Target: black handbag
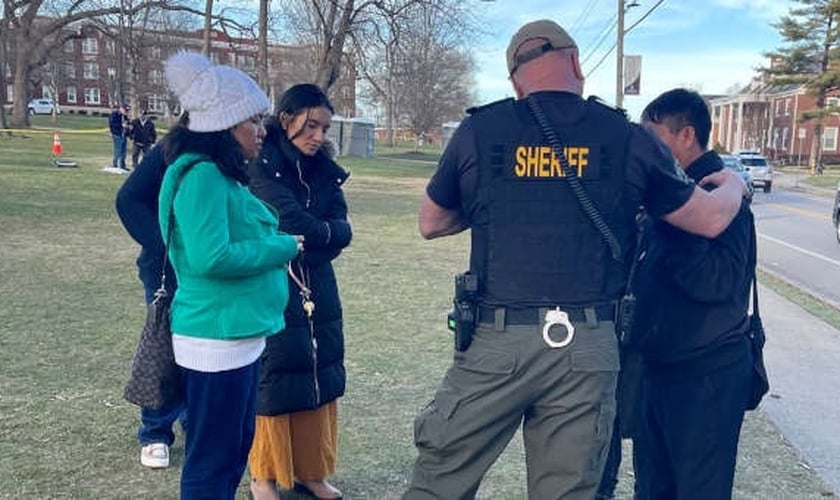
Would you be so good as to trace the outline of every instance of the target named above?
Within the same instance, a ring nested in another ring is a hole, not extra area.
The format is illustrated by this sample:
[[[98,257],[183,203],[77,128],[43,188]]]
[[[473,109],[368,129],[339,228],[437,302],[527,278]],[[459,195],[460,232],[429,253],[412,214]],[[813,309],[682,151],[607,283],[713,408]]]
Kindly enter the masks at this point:
[[[154,301],[147,308],[146,322],[141,332],[132,363],[130,376],[123,393],[125,399],[143,408],[156,409],[171,407],[183,400],[179,369],[175,362],[169,316],[171,300],[164,289],[162,280],[161,288],[156,292]]]
[[[756,239],[754,221],[751,221],[751,240],[752,246],[750,267],[752,271],[752,313],[749,319],[749,328],[746,334],[750,340],[753,358],[752,380],[747,405],[747,410],[753,410],[757,408],[764,396],[769,390],[769,380],[763,360],[763,348],[766,340],[763,325],[760,317],[757,282],[755,272],[757,258]]]
[[[175,361],[170,324],[170,311],[171,299],[165,289],[168,250],[175,221],[173,205],[169,217],[169,231],[164,251],[164,260],[161,272],[161,285],[155,293],[153,302],[148,306],[146,318],[132,362],[130,375],[124,389],[123,395],[126,400],[143,408],[156,409],[172,407],[183,400],[183,391],[180,376],[180,370]],[[176,192],[182,178],[196,162],[184,168],[177,179],[175,188]]]

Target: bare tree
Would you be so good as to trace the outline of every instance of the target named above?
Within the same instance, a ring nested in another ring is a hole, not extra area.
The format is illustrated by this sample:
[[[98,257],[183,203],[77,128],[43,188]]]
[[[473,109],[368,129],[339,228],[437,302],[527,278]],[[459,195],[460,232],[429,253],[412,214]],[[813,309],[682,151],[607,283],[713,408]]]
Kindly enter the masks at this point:
[[[176,0],[140,0],[102,7],[102,2],[95,0],[76,0],[67,4],[60,2],[45,2],[45,0],[4,0],[4,22],[3,37],[7,43],[7,60],[13,64],[13,89],[14,101],[12,109],[11,125],[19,127],[28,126],[29,122],[26,106],[32,91],[32,75],[46,63],[51,54],[58,52],[68,40],[85,38],[92,26],[90,22],[109,15],[134,16],[149,9],[192,10],[182,5]]]
[[[439,9],[419,8],[420,13],[411,17],[409,30],[405,32],[401,43],[402,55],[395,76],[399,90],[396,94],[395,100],[399,115],[399,124],[408,127],[418,139],[445,121],[461,119],[464,109],[475,101],[472,94],[474,63],[469,53],[459,47],[460,39],[452,36],[453,30],[447,13]]]
[[[363,25],[359,25],[353,36],[356,49],[357,67],[375,99],[384,107],[389,145],[394,143],[394,130],[398,123],[406,126],[406,118],[415,123],[410,127],[418,133],[428,132],[432,124],[424,125],[450,112],[440,112],[449,105],[459,108],[468,104],[471,100],[468,89],[473,65],[465,49],[477,34],[475,18],[469,10],[468,2],[452,1],[435,1],[393,0],[379,3],[376,15]]]
[[[285,26],[293,41],[312,47],[315,53],[315,64],[313,82],[326,91],[338,80],[346,42],[350,32],[355,29],[356,24],[364,20],[368,11],[375,8],[376,1],[366,0],[357,5],[356,0],[282,0],[281,7],[286,14],[287,22]]]

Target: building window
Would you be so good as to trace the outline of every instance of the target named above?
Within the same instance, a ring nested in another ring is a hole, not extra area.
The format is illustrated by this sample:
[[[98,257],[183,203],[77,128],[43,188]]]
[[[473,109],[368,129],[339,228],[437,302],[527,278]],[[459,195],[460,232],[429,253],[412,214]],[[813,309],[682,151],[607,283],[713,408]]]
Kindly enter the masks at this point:
[[[149,83],[156,85],[161,85],[163,81],[162,71],[158,70],[152,70],[149,74]]]
[[[52,89],[49,85],[42,85],[41,94],[42,97],[47,98],[54,98],[53,94]]]
[[[71,79],[75,79],[76,77],[76,70],[75,66],[73,62],[67,61],[64,66],[64,70],[66,78]]]
[[[823,130],[822,141],[822,147],[823,151],[835,151],[837,148],[837,143],[838,127],[827,127]]]
[[[239,67],[245,70],[252,70],[256,68],[255,57],[246,55],[242,55],[238,57],[240,66]]]
[[[108,40],[104,43],[106,43],[106,51],[109,56],[116,56],[116,46],[113,40]]]
[[[83,76],[85,79],[98,80],[99,78],[99,66],[95,63],[84,63]]]
[[[776,102],[776,106],[775,113],[777,116],[782,114],[782,106],[783,102],[781,100],[777,100]]]
[[[236,67],[237,65],[237,56],[234,52],[230,52],[228,55],[228,64],[231,66]]]
[[[101,103],[100,98],[100,88],[85,88],[84,93],[85,104],[99,105]]]
[[[343,86],[341,90],[343,100],[344,99],[350,99],[351,97],[351,91],[350,87],[346,86]]]
[[[784,111],[785,116],[789,116],[791,113],[791,101],[793,101],[789,98],[785,99],[785,113]]]
[[[219,63],[219,56],[217,52],[211,52],[210,55],[210,60],[214,65],[218,65]]]
[[[825,102],[826,108],[840,108],[840,98],[836,97],[827,97]]]
[[[788,142],[789,128],[785,127],[782,132],[782,141],[781,150],[786,151],[788,148]]]
[[[82,54],[98,54],[98,43],[97,39],[93,38],[86,38],[82,40]]]
[[[161,59],[161,48],[158,46],[152,46],[150,49],[150,56],[152,59],[159,60]]]
[[[7,63],[6,65],[5,63],[5,71],[4,71],[6,79],[7,78],[12,78],[11,65]]]
[[[151,94],[148,98],[148,111],[155,113],[164,113],[166,109],[166,101],[165,97],[157,94]]]
[[[10,103],[13,102],[14,93],[13,90],[13,86],[14,85],[10,84],[6,86],[6,101]]]
[[[77,101],[77,92],[76,87],[71,86],[66,88],[66,98],[68,103],[76,103]]]

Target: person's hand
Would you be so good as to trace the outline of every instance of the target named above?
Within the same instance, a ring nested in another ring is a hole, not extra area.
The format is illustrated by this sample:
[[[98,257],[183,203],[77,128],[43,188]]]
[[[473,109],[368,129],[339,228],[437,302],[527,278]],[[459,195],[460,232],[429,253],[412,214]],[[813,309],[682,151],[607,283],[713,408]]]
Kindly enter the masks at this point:
[[[719,187],[726,183],[733,182],[741,186],[741,189],[744,197],[749,197],[750,195],[749,189],[741,175],[733,170],[728,168],[724,168],[707,176],[706,176],[699,181],[698,185],[702,187],[711,184],[712,186]]]
[[[697,184],[702,187],[710,184],[714,186],[720,186],[727,182],[737,182],[743,185],[745,184],[741,176],[733,170],[728,168],[724,168],[704,177]]]

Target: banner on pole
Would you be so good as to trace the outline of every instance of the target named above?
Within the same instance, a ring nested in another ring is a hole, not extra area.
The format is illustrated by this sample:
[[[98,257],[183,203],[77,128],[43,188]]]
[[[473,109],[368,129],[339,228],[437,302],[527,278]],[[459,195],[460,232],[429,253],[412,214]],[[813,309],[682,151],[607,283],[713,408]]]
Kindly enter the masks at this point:
[[[623,77],[624,85],[624,95],[640,95],[641,63],[641,55],[625,55],[623,67],[624,73]]]

